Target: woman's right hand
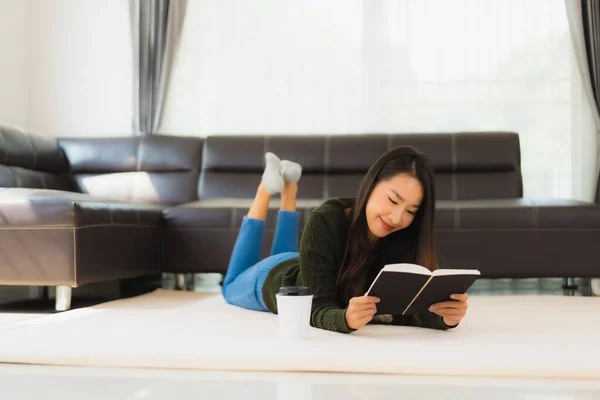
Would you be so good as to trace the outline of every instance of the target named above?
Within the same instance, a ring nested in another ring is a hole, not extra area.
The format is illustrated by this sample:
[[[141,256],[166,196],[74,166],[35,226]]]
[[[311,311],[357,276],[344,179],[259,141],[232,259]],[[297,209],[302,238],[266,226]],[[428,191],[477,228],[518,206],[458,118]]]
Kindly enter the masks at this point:
[[[371,321],[376,311],[376,305],[380,300],[376,297],[363,295],[365,296],[360,296],[351,298],[345,314],[346,323],[349,328],[356,330],[361,328]]]

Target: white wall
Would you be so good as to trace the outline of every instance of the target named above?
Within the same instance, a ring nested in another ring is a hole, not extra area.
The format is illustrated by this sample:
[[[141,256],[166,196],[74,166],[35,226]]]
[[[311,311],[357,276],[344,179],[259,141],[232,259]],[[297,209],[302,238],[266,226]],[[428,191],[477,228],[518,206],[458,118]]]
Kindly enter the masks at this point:
[[[30,4],[29,0],[0,0],[0,125],[13,125],[18,126],[26,130],[30,128],[30,110],[31,98],[30,93],[31,89],[30,80],[30,41],[29,20]]]
[[[0,0],[0,125],[16,125],[37,134],[59,136],[91,136],[130,135],[132,115],[132,66],[128,0]]]
[[[31,130],[36,133],[57,136],[97,136],[130,135],[132,112],[132,66],[129,15],[129,2],[124,0],[31,0],[32,53],[31,68],[32,99],[31,106]]]

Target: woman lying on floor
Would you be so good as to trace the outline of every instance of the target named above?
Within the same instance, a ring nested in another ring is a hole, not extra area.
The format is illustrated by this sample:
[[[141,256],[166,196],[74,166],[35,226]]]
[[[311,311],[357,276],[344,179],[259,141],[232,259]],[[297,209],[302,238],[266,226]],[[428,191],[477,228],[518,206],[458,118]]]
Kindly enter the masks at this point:
[[[308,286],[314,296],[311,314],[311,325],[318,328],[347,333],[357,330],[371,322],[445,329],[457,326],[467,311],[467,294],[452,295],[453,300],[433,305],[429,312],[410,316],[380,315],[375,316],[378,299],[364,294],[379,271],[386,264],[405,262],[417,263],[433,270],[437,268],[433,241],[435,200],[433,171],[428,157],[411,147],[398,147],[381,156],[371,167],[364,178],[357,198],[339,198],[328,200],[311,212],[305,225],[298,250],[298,226],[300,214],[296,210],[296,196],[302,169],[298,163],[282,160],[270,152],[265,155],[266,167],[249,212],[243,220],[223,284],[223,294],[227,303],[248,309],[277,313],[276,295],[281,286]],[[281,193],[281,202],[270,256],[260,261],[260,250],[270,198],[277,193]]]

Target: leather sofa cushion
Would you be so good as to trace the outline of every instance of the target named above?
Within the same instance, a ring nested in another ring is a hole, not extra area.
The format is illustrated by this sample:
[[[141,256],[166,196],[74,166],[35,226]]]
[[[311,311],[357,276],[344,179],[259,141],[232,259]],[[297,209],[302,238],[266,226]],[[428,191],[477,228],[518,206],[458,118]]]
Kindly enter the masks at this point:
[[[68,174],[68,164],[65,157],[56,140],[38,136],[30,135],[16,129],[0,126],[0,187],[20,187],[41,188],[63,190],[70,190],[74,188]]]
[[[518,134],[509,132],[406,134],[302,135],[259,136],[255,135],[209,136],[204,142],[201,171],[198,186],[198,199],[225,198],[253,198],[264,167],[264,152],[273,152],[283,159],[290,159],[303,164],[303,176],[298,196],[307,199],[320,199],[334,197],[355,196],[366,171],[381,155],[391,148],[402,145],[411,145],[428,154],[432,161],[436,173],[437,199],[459,200],[521,197],[523,190],[520,169],[520,151]]]
[[[83,227],[99,225],[148,226],[160,226],[162,215],[161,207],[151,205],[120,202],[109,199],[96,198],[86,194],[40,189],[8,188],[0,188],[0,225],[6,227],[38,227],[43,228],[66,227]]]
[[[600,225],[600,213],[596,205],[574,200],[552,199],[538,199],[523,198],[519,199],[474,200],[464,201],[437,201],[436,225],[438,229],[453,230],[536,230],[545,229],[568,230],[597,229]]]
[[[53,173],[61,173],[66,171],[68,167],[66,159],[55,139],[27,134],[16,129],[0,126],[0,161],[4,165],[21,167],[28,169]]]
[[[523,278],[534,277],[581,276],[597,276],[597,266],[589,261],[594,259],[597,250],[593,244],[600,240],[600,213],[597,206],[576,201],[551,199],[510,199],[504,200],[437,201],[436,240],[440,265],[446,268],[479,268],[487,278],[518,277]],[[216,199],[201,201],[166,209],[164,238],[165,248],[165,270],[169,272],[218,272],[225,273],[243,216],[247,213],[251,203],[250,199]],[[267,218],[265,233],[261,247],[261,257],[269,256],[276,220],[278,205],[274,198]],[[324,200],[298,200],[298,210],[302,213],[300,232],[311,210]]]
[[[60,143],[67,156],[79,190],[84,193],[118,200],[167,205],[180,204],[196,200],[198,177],[201,159],[202,139],[190,137],[152,136],[143,137],[80,139],[61,139]]]
[[[522,230],[555,229],[575,230],[580,229],[597,229],[600,225],[600,214],[596,205],[572,200],[550,199],[501,199],[491,200],[438,201],[436,205],[436,230]],[[167,226],[212,229],[238,229],[251,204],[252,199],[208,199],[165,209],[164,216]],[[307,200],[298,199],[297,208],[302,215],[300,225],[303,226],[310,212],[325,200],[320,199]],[[266,229],[274,229],[279,205],[278,199],[273,199],[270,204],[266,225]]]
[[[403,145],[410,145],[415,147],[429,155],[437,172],[458,172],[491,171],[501,172],[517,170],[520,166],[520,151],[518,134],[510,132],[493,132],[475,133],[462,133],[399,134],[303,135],[260,136],[256,135],[210,136],[206,138],[203,159],[203,169],[218,171],[262,171],[264,153],[270,150],[282,158],[292,159],[302,163],[305,172],[310,173],[338,172],[351,173],[364,173],[376,159],[389,149]]]
[[[252,203],[252,199],[208,199],[182,205],[165,209],[163,213],[166,226],[182,228],[219,229],[230,229],[237,230],[240,226],[243,218],[247,213]],[[307,217],[310,212],[321,204],[323,200],[299,200],[297,202],[297,211],[301,213],[300,224],[300,228],[303,227]],[[279,203],[278,199],[273,199],[270,204],[265,227],[267,229],[274,229],[276,225],[277,215],[279,208]]]

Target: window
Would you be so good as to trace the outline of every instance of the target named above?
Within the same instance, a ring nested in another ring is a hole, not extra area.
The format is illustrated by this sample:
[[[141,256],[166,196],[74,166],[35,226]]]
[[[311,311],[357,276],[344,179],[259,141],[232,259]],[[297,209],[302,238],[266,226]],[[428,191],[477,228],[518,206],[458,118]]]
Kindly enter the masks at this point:
[[[525,195],[590,199],[592,195],[596,145],[593,119],[583,91],[573,52],[563,0],[396,0],[384,1],[374,0],[232,1],[198,1],[190,2],[163,120],[162,132],[194,135],[244,133],[313,133],[428,132],[508,130],[520,133]]]

